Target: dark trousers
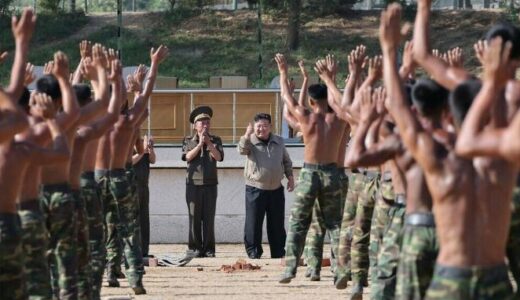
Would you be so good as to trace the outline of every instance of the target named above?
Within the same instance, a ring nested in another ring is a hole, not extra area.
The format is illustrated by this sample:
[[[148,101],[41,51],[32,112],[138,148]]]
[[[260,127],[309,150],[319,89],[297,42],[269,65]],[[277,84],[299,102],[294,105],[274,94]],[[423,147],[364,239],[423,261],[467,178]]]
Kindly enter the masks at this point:
[[[286,232],[284,227],[285,209],[284,187],[282,186],[275,190],[264,190],[246,185],[246,216],[244,234],[244,241],[247,254],[251,258],[260,258],[263,252],[262,245],[262,229],[265,215],[267,219],[267,233],[271,254],[271,258],[280,258],[285,256],[285,251],[284,249],[286,237]]]
[[[189,242],[188,244],[189,250],[197,251],[201,254],[210,253],[215,253],[215,245],[214,222],[216,209],[217,189],[217,185],[186,185],[186,197],[189,213]]]
[[[141,242],[142,252],[144,257],[148,256],[149,252],[150,234],[149,206],[149,189],[148,182],[142,181],[137,181],[137,190],[139,202],[140,211],[139,212],[140,221],[141,237]]]

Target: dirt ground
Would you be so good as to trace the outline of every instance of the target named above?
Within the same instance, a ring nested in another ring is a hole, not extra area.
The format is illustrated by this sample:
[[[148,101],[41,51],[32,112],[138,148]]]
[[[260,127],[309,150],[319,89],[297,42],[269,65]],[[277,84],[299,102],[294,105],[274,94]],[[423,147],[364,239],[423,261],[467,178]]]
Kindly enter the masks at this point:
[[[345,290],[336,290],[333,285],[333,276],[328,266],[322,270],[321,281],[313,283],[304,277],[305,267],[300,267],[297,278],[287,285],[278,284],[277,281],[283,270],[279,259],[269,259],[269,246],[264,244],[264,258],[257,260],[250,260],[246,255],[242,244],[222,244],[217,246],[216,258],[197,258],[193,260],[185,267],[146,267],[146,274],[144,278],[144,284],[148,294],[141,296],[134,296],[125,279],[120,280],[121,288],[108,288],[105,281],[102,291],[103,299],[108,300],[139,299],[275,299],[321,299],[346,298],[350,290],[350,286]],[[231,265],[241,258],[249,262],[261,266],[261,270],[247,271],[238,271],[231,273],[225,273],[219,270],[222,265]],[[150,253],[156,255],[165,254],[179,256],[186,250],[186,245],[151,245]],[[331,253],[327,245],[324,253]],[[364,293],[369,293],[367,288]],[[364,297],[368,299],[368,294]]]

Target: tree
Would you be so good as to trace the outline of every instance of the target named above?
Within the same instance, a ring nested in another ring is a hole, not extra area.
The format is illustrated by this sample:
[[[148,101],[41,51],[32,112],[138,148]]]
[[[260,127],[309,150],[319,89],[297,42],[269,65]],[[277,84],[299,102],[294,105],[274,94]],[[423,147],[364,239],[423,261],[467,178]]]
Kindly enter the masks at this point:
[[[174,8],[176,3],[176,0],[168,0],[169,4],[169,7],[170,11],[173,11]]]
[[[53,13],[57,13],[60,9],[60,5],[59,7],[60,1],[61,0],[39,0],[39,5],[38,5],[43,11]]]
[[[3,15],[8,15],[9,13],[9,8],[13,0],[0,0],[0,14]]]
[[[76,11],[76,0],[70,0],[68,1],[69,3],[69,7],[71,13],[72,11],[72,13]]]
[[[286,43],[288,50],[296,50],[299,46],[300,17],[301,9],[301,4],[302,6],[301,0],[287,0],[288,6],[288,20],[287,35],[287,39]]]

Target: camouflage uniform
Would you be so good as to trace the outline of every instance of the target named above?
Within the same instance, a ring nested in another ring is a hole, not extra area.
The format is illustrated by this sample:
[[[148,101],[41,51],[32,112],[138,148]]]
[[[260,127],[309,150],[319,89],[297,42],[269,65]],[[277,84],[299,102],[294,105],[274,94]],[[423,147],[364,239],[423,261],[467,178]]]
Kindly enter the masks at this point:
[[[50,280],[50,274],[47,255],[48,245],[48,233],[43,215],[40,206],[40,199],[34,199],[21,202],[18,209],[18,214],[21,220],[22,236],[22,247],[24,254],[25,275],[28,295],[30,300],[45,299],[51,299],[52,295]]]
[[[120,273],[120,269],[122,260],[122,243],[120,235],[118,232],[117,224],[119,223],[118,210],[117,203],[110,190],[110,179],[108,170],[95,170],[95,179],[98,184],[103,211],[105,225],[106,225],[105,239],[106,245],[105,244],[106,254],[106,268],[109,276],[115,274]]]
[[[314,205],[312,215],[312,222],[308,231],[304,250],[304,256],[306,260],[308,268],[316,270],[321,270],[321,264],[323,257],[323,247],[326,230],[319,206],[318,201]],[[345,199],[348,191],[348,178],[343,169],[339,168],[340,179],[342,183],[342,199]],[[334,268],[335,262],[335,258],[331,252],[331,267]],[[343,210],[343,206],[340,208]],[[343,200],[342,204],[344,204]]]
[[[43,213],[45,217],[50,238],[49,241],[49,263],[52,279],[51,281],[54,295],[61,299],[77,299],[78,289],[78,262],[77,239],[77,225],[76,202],[68,184],[61,184],[43,185],[42,190],[42,196],[41,200]]]
[[[89,244],[91,261],[90,261],[92,276],[91,275],[92,293],[93,299],[99,300],[105,263],[106,256],[105,241],[105,235],[103,219],[103,205],[99,196],[99,190],[94,177],[94,172],[86,172],[81,175],[81,194],[85,201],[89,231]]]
[[[125,264],[126,270],[126,276],[131,287],[142,287],[142,277],[144,268],[141,250],[138,239],[135,234],[136,230],[134,225],[136,221],[137,209],[131,193],[131,189],[125,169],[110,170],[110,190],[117,203],[118,220],[117,227],[117,231],[119,232],[124,245]]]
[[[86,210],[85,207],[85,200],[82,196],[80,190],[73,190],[73,194],[76,201],[77,225],[78,228],[77,235],[78,263],[78,299],[92,299],[92,284],[91,280],[92,276],[92,271],[90,263],[91,257],[90,258],[89,235],[89,229]]]
[[[350,266],[351,258],[350,254],[352,239],[352,233],[356,212],[358,200],[363,190],[365,178],[364,174],[358,172],[354,172],[349,175],[348,182],[348,192],[345,200],[342,219],[338,252],[338,268],[336,273],[338,277],[346,277],[350,280],[351,272]]]
[[[399,264],[400,246],[401,246],[405,212],[404,199],[405,195],[398,194],[395,199],[394,204],[389,211],[389,215],[391,219],[390,223],[385,233],[377,259],[377,266],[373,273],[374,277],[372,278],[371,295],[371,299],[394,299],[396,286],[397,272],[398,262]]]
[[[136,218],[131,220],[133,224],[132,225],[135,231],[134,234],[137,240],[137,245],[140,249],[141,254],[142,252],[141,226],[140,221],[140,215],[139,196],[137,192],[137,181],[133,165],[130,163],[125,166],[126,171],[126,175],[128,179],[130,187],[132,200],[134,204],[136,213]]]
[[[390,172],[385,172],[382,176],[380,183],[380,187],[377,193],[377,198],[374,210],[370,234],[369,256],[370,266],[370,278],[376,278],[374,273],[377,267],[377,258],[382,242],[384,234],[390,222],[389,211],[394,202],[395,195]]]
[[[520,187],[517,186],[513,191],[512,212],[509,234],[509,239],[506,247],[506,251],[510,270],[515,280],[517,286],[516,299],[520,299]]]
[[[425,299],[459,300],[474,299],[484,300],[509,299],[513,299],[513,290],[508,275],[508,269],[505,264],[492,267],[471,267],[465,268],[451,267],[447,267],[436,264],[433,279],[427,291]]]
[[[24,275],[24,253],[22,249],[22,233],[19,216],[15,213],[0,213],[0,293],[1,299],[10,299],[19,300],[27,299],[27,294]]]
[[[319,165],[304,164],[300,172],[297,186],[295,190],[295,198],[291,212],[291,217],[289,221],[289,231],[286,243],[286,269],[285,274],[296,275],[297,264],[304,248],[305,238],[311,222],[312,216],[312,209],[317,199],[321,209],[321,215],[324,221],[325,227],[330,231],[332,248],[333,253],[337,253],[339,236],[341,221],[341,198],[342,192],[340,179],[338,169],[335,164]]]
[[[423,299],[429,286],[430,285],[439,248],[436,234],[435,225],[432,213],[413,213],[406,216],[403,238],[397,276],[396,298],[413,300],[418,299]]]
[[[367,171],[365,177],[363,191],[360,195],[357,205],[355,219],[352,234],[351,257],[351,268],[352,280],[355,285],[360,284],[364,286],[368,286],[369,249],[371,222],[375,203],[376,193],[378,189],[380,173],[376,172]]]

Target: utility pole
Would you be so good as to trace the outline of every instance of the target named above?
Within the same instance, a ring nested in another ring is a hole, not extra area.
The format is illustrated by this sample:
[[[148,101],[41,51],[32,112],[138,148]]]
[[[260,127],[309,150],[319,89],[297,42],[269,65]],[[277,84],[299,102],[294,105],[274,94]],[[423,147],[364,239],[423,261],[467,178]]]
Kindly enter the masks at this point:
[[[258,63],[259,79],[262,80],[263,76],[263,69],[262,48],[262,0],[259,0],[257,6],[257,23],[258,21],[257,27],[257,31],[258,51]]]
[[[117,34],[118,42],[117,40],[118,48],[118,52],[119,58],[122,62],[122,0],[117,0],[117,12],[118,30]]]

